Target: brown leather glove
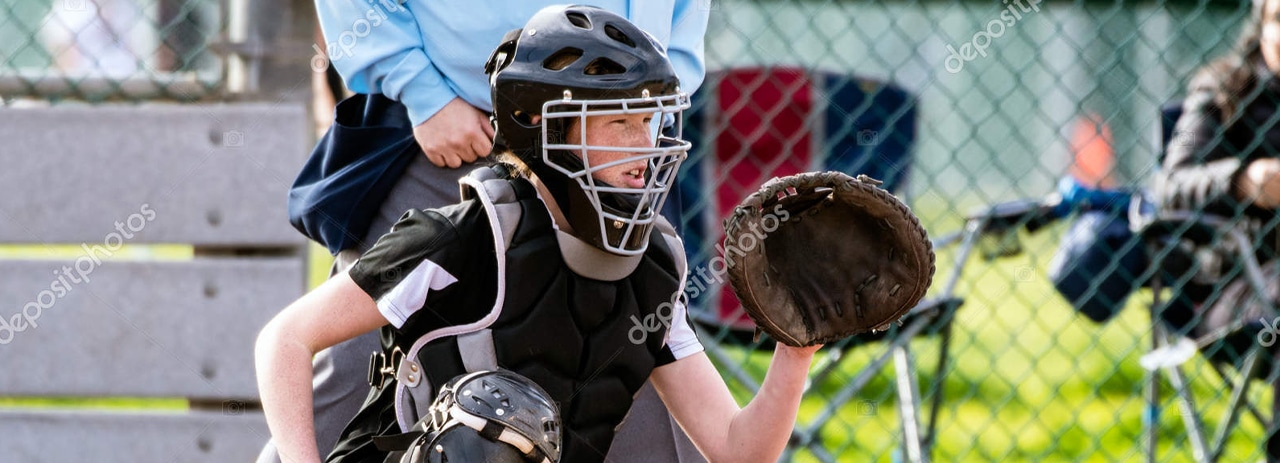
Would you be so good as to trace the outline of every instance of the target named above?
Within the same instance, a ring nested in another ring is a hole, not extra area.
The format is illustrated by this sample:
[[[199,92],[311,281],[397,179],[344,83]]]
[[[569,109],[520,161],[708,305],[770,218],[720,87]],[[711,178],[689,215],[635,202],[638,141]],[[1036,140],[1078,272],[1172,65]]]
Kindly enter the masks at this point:
[[[731,285],[753,322],[777,341],[794,347],[833,342],[863,332],[888,329],[890,323],[900,319],[927,293],[935,270],[935,258],[929,238],[910,208],[878,185],[882,183],[862,174],[856,179],[839,172],[814,172],[772,179],[743,201],[726,221],[725,258]]]

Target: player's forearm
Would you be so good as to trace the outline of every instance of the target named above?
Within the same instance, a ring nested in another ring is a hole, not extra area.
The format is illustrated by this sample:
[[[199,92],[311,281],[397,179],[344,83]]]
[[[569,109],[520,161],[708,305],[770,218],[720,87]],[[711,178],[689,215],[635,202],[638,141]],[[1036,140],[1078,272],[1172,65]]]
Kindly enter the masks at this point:
[[[290,341],[277,328],[278,323],[270,323],[260,334],[256,344],[255,355],[259,390],[267,422],[275,445],[284,463],[311,463],[320,461],[314,433],[311,387],[312,371],[311,359],[313,354],[305,345]]]
[[[732,420],[728,434],[730,441],[725,448],[728,454],[716,460],[721,461],[743,462],[752,461],[771,462],[776,461],[784,449],[794,426],[805,383],[813,355],[817,348],[795,348],[779,345],[775,352],[769,369],[758,393]]]

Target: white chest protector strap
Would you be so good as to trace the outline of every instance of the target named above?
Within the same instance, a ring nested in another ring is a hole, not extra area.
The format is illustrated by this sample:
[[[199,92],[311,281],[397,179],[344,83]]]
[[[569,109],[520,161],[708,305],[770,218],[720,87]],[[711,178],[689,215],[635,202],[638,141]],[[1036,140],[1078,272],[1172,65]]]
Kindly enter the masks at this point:
[[[468,372],[495,369],[497,362],[489,326],[498,319],[505,301],[506,277],[506,251],[520,221],[522,212],[515,192],[507,180],[499,178],[492,168],[485,167],[473,170],[469,175],[459,180],[463,200],[475,199],[481,202],[488,217],[493,237],[496,260],[497,281],[494,305],[488,314],[476,322],[437,329],[427,333],[417,339],[398,367],[395,395],[395,407],[397,420],[401,430],[408,430],[422,417],[427,416],[434,394],[432,386],[422,373],[423,368],[417,361],[420,350],[431,341],[449,336],[456,336],[464,366]]]

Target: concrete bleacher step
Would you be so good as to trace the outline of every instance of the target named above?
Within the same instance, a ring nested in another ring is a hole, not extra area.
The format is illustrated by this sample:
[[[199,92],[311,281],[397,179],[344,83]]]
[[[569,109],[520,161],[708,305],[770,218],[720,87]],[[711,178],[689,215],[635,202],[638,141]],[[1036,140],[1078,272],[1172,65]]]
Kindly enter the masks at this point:
[[[74,257],[0,259],[0,367],[0,396],[55,403],[64,398],[190,398],[191,411],[116,410],[73,406],[0,409],[0,434],[8,446],[3,461],[74,461],[86,457],[105,462],[203,462],[250,461],[269,436],[257,402],[252,352],[256,333],[269,318],[305,291],[306,240],[287,223],[285,195],[311,148],[310,126],[303,103],[249,103],[241,104],[169,104],[74,106],[0,110],[0,199],[0,246],[34,249],[51,245],[73,250]],[[193,258],[147,258],[148,253],[122,252],[121,245],[179,244],[195,247]]]

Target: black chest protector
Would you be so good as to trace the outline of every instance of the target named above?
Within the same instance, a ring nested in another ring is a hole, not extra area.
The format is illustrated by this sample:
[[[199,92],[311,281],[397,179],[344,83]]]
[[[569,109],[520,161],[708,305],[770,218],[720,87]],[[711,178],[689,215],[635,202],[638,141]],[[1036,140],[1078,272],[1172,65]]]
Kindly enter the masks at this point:
[[[683,254],[668,225],[656,227],[645,254],[623,261],[609,261],[613,255],[566,259],[563,252],[587,252],[567,234],[557,230],[533,186],[523,179],[500,178],[503,168],[480,169],[463,180],[464,202],[460,209],[483,206],[485,214],[449,214],[445,217],[488,217],[488,224],[481,220],[451,224],[462,234],[493,233],[493,246],[486,249],[457,249],[480,258],[497,260],[481,267],[496,275],[496,281],[472,275],[456,275],[460,283],[475,290],[444,292],[411,318],[393,337],[394,347],[406,354],[397,359],[394,386],[395,415],[401,429],[407,429],[424,414],[437,386],[468,371],[498,367],[511,370],[537,382],[558,402],[564,425],[562,462],[603,462],[617,428],[630,408],[632,399],[664,356],[671,355],[664,345],[684,267]],[[631,272],[618,272],[618,267],[635,266]],[[595,272],[597,279],[581,275]]]

